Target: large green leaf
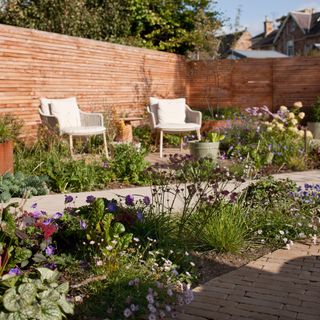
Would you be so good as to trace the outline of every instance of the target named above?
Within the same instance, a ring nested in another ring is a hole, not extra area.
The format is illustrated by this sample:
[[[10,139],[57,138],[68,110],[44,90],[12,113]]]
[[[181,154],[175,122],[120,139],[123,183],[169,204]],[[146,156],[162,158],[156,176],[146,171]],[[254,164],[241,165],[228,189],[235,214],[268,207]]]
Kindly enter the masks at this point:
[[[39,290],[37,291],[42,291],[47,289],[47,286],[43,284],[41,280],[39,279],[34,280],[33,282],[37,288]]]
[[[65,282],[61,284],[55,289],[60,293],[62,293],[67,294],[69,290],[69,283],[67,282]]]
[[[34,305],[30,305],[22,309],[21,309],[20,313],[28,317],[28,319],[36,319],[36,317],[40,309],[39,304],[32,304]]]
[[[62,295],[58,301],[59,306],[61,307],[64,312],[64,313],[69,314],[73,314],[74,312],[74,305],[68,302],[66,299],[65,295]]]
[[[41,302],[41,307],[36,319],[41,320],[61,320],[62,318],[62,313],[59,306],[53,302],[46,299],[43,299]]]
[[[21,277],[19,277],[15,275],[7,274],[3,276],[2,276],[0,281],[2,286],[3,285],[6,286],[10,288],[14,287],[16,283],[19,279]]]
[[[35,285],[31,283],[24,283],[26,284],[22,284],[18,287],[18,291],[20,295],[21,300],[20,301],[20,305],[24,307],[31,304],[36,299],[37,289]]]
[[[34,255],[32,259],[33,261],[38,262],[38,263],[43,262],[47,260],[45,256],[42,254],[37,253],[37,254]]]
[[[40,299],[47,299],[53,302],[57,302],[58,301],[60,297],[60,293],[54,289],[49,289],[44,291],[39,294],[38,295]]]
[[[9,314],[6,319],[9,320],[26,320],[31,319],[21,311],[20,312],[16,312],[12,313]]]
[[[37,271],[39,271],[41,278],[42,281],[46,281],[45,280],[49,282],[53,282],[57,280],[59,273],[57,270],[54,270],[54,271],[47,268],[36,268]]]
[[[3,304],[6,310],[13,312],[20,310],[20,305],[19,303],[20,299],[20,295],[18,295],[15,288],[11,288],[6,291],[3,297]]]
[[[0,315],[0,320],[7,320],[8,318],[8,314],[7,314],[3,312],[1,312]]]

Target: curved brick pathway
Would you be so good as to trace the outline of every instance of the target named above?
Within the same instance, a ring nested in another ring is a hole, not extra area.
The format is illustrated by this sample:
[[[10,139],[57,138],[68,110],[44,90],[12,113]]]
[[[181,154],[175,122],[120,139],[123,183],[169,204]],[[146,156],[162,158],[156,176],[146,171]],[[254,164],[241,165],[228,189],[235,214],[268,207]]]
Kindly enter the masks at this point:
[[[178,314],[178,320],[220,320],[237,319],[242,320],[246,319],[269,320],[320,320],[320,245],[295,243],[290,250],[280,249],[246,265],[236,270],[216,278],[194,289],[195,299],[190,305],[184,307]]]

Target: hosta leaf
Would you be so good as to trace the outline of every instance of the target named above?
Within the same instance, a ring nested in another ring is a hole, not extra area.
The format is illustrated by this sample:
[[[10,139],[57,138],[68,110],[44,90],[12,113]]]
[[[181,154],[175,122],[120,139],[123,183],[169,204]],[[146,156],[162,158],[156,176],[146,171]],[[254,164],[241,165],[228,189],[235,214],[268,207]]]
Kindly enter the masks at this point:
[[[36,270],[38,270],[41,276],[41,280],[43,281],[47,280],[49,282],[53,282],[57,280],[59,273],[57,270],[54,270],[54,271],[47,268],[36,268]]]
[[[69,314],[73,314],[74,312],[74,305],[68,302],[66,299],[65,295],[62,295],[60,299],[59,298],[58,303],[61,308],[64,312],[64,313]]]
[[[21,297],[20,304],[25,307],[28,305],[29,305],[35,300],[37,292],[37,289],[35,285],[31,283],[27,283],[25,284],[21,284],[18,289],[20,296]]]
[[[70,283],[66,282],[61,284],[55,289],[60,293],[62,293],[67,294],[69,290],[69,284]]]
[[[39,313],[37,316],[37,319],[42,320],[61,320],[62,318],[62,313],[59,306],[57,304],[46,299],[45,299],[41,301],[41,305]]]
[[[9,311],[14,312],[20,310],[20,305],[19,303],[20,299],[20,295],[18,295],[15,288],[11,288],[6,291],[3,297],[3,306]]]

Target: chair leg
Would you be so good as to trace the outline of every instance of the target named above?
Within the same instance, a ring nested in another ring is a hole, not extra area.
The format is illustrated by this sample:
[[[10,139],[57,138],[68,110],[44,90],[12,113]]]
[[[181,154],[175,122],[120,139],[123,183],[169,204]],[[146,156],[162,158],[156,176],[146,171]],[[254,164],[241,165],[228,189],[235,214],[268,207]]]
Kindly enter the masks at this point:
[[[103,136],[104,146],[106,158],[109,159],[108,149],[107,145],[106,134],[104,131]]]
[[[155,131],[156,136],[155,137],[155,147],[157,148],[158,143],[159,141],[158,142],[159,138],[159,132],[157,131]]]
[[[199,140],[201,140],[201,136],[200,129],[199,129],[197,130],[196,131],[198,141]]]
[[[163,156],[163,132],[164,131],[160,130],[160,158],[164,157]]]
[[[183,150],[183,136],[184,135],[180,134],[180,152],[184,151]]]
[[[69,141],[70,153],[72,158],[74,157],[74,153],[73,142],[73,136],[71,135],[69,135]]]

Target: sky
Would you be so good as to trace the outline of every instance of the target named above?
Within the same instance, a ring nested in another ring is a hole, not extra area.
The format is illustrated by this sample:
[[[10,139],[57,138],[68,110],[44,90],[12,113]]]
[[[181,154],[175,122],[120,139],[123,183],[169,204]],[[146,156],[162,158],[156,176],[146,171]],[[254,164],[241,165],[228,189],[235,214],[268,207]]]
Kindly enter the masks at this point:
[[[306,8],[313,8],[320,12],[320,0],[217,0],[216,8],[221,11],[226,18],[229,18],[229,24],[234,25],[237,13],[237,9],[241,6],[240,25],[243,27],[247,27],[248,30],[253,36],[263,32],[263,22],[267,15],[270,20],[274,20],[284,15],[291,11],[300,10]],[[234,31],[229,26],[224,27],[224,31],[228,33]]]

